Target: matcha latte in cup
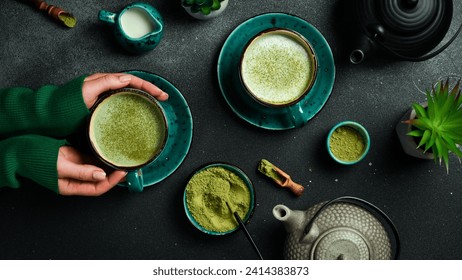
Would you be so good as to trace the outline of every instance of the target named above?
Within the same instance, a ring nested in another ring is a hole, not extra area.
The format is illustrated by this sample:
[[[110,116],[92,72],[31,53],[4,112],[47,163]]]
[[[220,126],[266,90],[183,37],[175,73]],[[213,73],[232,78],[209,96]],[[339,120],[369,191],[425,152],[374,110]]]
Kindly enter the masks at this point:
[[[131,191],[142,191],[143,187],[141,168],[154,161],[164,148],[167,138],[167,121],[165,113],[156,98],[141,90],[130,88],[125,88],[108,92],[101,97],[91,109],[91,114],[88,129],[88,136],[91,147],[97,157],[107,165],[115,169],[130,171],[127,175],[127,185]]]
[[[273,28],[262,31],[250,40],[244,49],[239,66],[239,73],[241,81],[248,94],[254,99],[261,104],[268,107],[287,107],[296,104],[308,94],[315,81],[317,73],[317,59],[313,48],[309,42],[300,34],[292,30],[281,28]],[[293,111],[300,111],[300,107]]]

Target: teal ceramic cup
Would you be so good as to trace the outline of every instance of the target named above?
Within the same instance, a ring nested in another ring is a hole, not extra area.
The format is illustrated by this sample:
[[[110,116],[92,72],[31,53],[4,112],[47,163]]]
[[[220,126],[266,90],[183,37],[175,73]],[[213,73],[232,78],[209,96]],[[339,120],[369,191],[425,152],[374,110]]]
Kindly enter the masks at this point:
[[[128,51],[134,53],[144,53],[153,49],[158,45],[162,37],[164,25],[162,17],[156,9],[147,3],[138,2],[127,5],[124,9],[118,13],[116,13],[100,9],[98,17],[100,21],[112,27],[113,27],[116,40],[120,43],[120,45]]]
[[[89,119],[87,133],[91,149],[101,162],[114,169],[127,171],[126,184],[129,190],[133,192],[142,192],[144,184],[142,168],[155,160],[163,150],[167,142],[168,130],[166,114],[156,99],[146,92],[131,88],[125,88],[108,92],[99,98],[91,110],[91,114]]]
[[[352,165],[357,163],[363,159],[369,151],[370,145],[370,137],[365,127],[358,123],[353,121],[344,121],[337,124],[331,128],[327,137],[326,145],[329,155],[337,162],[344,165]]]
[[[292,116],[292,123],[297,127],[305,124],[303,108],[300,102],[310,91],[316,80],[318,69],[318,60],[314,49],[309,41],[302,35],[292,30],[283,28],[270,28],[259,33],[247,42],[240,59],[239,68],[239,74],[240,80],[247,93],[257,102],[265,107],[274,108],[286,108],[288,114]]]

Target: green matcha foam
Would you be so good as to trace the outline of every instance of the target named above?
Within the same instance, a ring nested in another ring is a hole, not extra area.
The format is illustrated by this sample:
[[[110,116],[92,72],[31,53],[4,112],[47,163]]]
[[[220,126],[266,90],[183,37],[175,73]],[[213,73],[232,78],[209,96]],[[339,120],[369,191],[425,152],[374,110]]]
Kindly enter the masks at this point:
[[[159,151],[163,146],[166,128],[163,116],[161,111],[156,105],[151,103],[147,98],[135,93],[125,92],[121,92],[113,95],[102,102],[96,109],[92,117],[91,131],[93,144],[101,157],[111,164],[121,167],[133,167],[138,166],[150,161]]]
[[[312,59],[303,45],[295,39],[288,35],[281,34],[276,32],[265,34],[255,39],[248,47],[243,58],[241,66],[241,76],[248,89],[253,93],[256,98],[265,102],[273,104],[286,104],[296,100],[305,93],[311,81],[314,70],[312,66]]]

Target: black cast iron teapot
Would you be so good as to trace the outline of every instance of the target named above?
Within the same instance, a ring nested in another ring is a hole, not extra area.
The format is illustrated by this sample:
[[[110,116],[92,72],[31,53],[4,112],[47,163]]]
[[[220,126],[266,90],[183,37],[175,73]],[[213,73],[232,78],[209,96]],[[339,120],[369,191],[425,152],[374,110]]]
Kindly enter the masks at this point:
[[[354,0],[353,4],[354,14],[362,31],[361,36],[356,48],[354,48],[350,54],[350,61],[355,64],[361,63],[369,55],[375,50],[379,49],[398,59],[412,61],[421,61],[426,60],[438,54],[451,44],[462,28],[462,24],[455,34],[442,46],[435,50],[435,49],[442,41],[448,31],[452,21],[453,13],[453,0]]]

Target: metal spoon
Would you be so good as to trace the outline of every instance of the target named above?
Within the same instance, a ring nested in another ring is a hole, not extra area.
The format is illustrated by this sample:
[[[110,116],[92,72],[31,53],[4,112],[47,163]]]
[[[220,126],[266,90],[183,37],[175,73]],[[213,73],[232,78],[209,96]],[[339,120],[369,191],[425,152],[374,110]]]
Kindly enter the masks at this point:
[[[238,211],[233,211],[233,210],[227,201],[226,202],[226,203],[228,207],[233,214],[235,218],[239,224],[242,229],[243,229],[246,236],[249,241],[257,253],[260,259],[263,260],[263,258],[257,246],[256,245],[247,229],[242,220],[237,212]]]

